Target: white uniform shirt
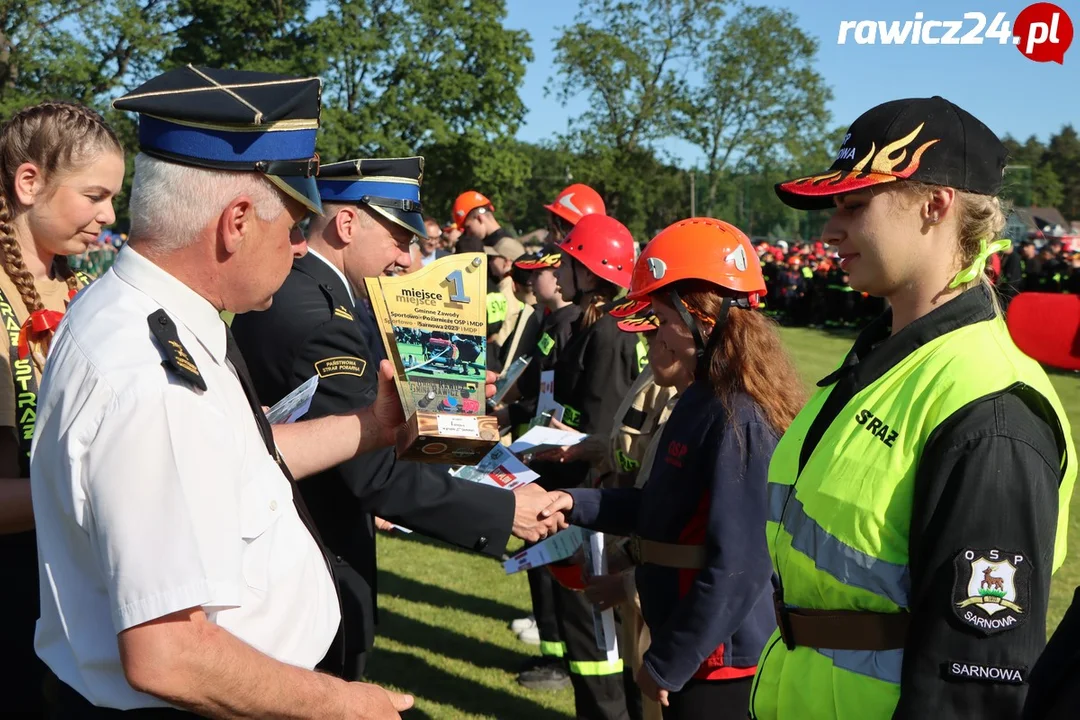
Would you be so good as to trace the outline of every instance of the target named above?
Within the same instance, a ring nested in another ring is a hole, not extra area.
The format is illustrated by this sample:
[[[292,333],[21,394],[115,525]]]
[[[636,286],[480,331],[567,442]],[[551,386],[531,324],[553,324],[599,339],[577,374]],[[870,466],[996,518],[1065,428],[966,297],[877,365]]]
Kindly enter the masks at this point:
[[[336,632],[340,617],[336,591],[320,550],[296,512],[288,481],[267,451],[240,382],[226,361],[226,329],[214,308],[195,292],[129,247],[121,251],[114,266],[73,301],[53,342],[38,401],[38,415],[31,457],[31,479],[38,543],[42,615],[36,627],[36,654],[65,682],[97,706],[126,709],[167,705],[159,699],[134,691],[124,679],[116,636],[121,631],[186,608],[202,606],[210,620],[266,654],[290,664],[311,668],[322,659]],[[208,388],[204,393],[163,367],[164,355],[149,330],[147,316],[164,307]]]

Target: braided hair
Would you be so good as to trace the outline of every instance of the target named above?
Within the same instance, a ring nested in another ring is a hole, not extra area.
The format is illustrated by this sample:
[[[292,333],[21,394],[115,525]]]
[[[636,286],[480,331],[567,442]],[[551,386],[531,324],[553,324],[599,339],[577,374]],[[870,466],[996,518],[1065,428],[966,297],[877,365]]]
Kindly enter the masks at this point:
[[[43,173],[46,183],[103,150],[123,151],[116,135],[99,114],[84,105],[65,102],[45,102],[19,110],[0,129],[0,262],[20,294],[29,313],[44,309],[32,275],[26,266],[14,230],[13,221],[20,209],[14,190],[15,172],[20,165],[28,162],[37,166]],[[72,291],[78,289],[78,279],[70,268],[66,256],[57,256],[54,260],[54,269]]]

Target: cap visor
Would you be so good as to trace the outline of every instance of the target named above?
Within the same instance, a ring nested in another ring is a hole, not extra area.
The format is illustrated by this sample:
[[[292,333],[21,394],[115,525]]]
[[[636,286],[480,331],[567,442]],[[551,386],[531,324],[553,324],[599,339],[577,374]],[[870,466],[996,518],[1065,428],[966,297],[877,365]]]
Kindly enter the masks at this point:
[[[552,255],[546,255],[539,258],[532,258],[524,260],[519,260],[514,263],[515,267],[524,270],[534,270],[553,269],[558,268],[560,264],[561,254],[556,254]]]
[[[631,300],[625,297],[613,303],[610,303],[601,309],[616,318],[628,318],[648,310],[651,312],[651,301],[647,300]]]
[[[320,215],[324,214],[315,177],[271,175],[267,174],[264,177],[293,199],[301,203],[311,211]]]
[[[420,213],[408,212],[401,210],[369,204],[365,206],[377,212],[384,217],[394,223],[408,230],[418,237],[427,237],[427,233],[424,224],[423,219]]]
[[[893,182],[901,178],[894,175],[879,173],[860,174],[847,171],[835,171],[819,175],[800,178],[777,184],[775,191],[780,200],[790,207],[801,210],[820,210],[834,207],[833,196],[854,192],[872,186]]]
[[[624,332],[635,333],[648,332],[656,330],[659,326],[659,322],[654,313],[650,311],[641,315],[634,316],[618,320],[617,325],[618,329]]]

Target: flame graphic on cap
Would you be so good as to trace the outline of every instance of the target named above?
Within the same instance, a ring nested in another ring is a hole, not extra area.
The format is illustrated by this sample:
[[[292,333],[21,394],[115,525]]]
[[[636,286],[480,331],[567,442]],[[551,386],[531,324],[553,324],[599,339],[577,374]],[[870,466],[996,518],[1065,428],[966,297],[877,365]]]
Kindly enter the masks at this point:
[[[559,267],[561,259],[561,253],[554,253],[535,258],[526,260],[522,260],[515,262],[515,266],[524,270],[538,270]]]
[[[921,155],[933,145],[940,142],[940,138],[928,140],[916,149],[905,167],[897,169],[907,158],[909,148],[926,123],[920,123],[911,133],[876,150],[876,144],[872,143],[870,150],[849,172],[840,170],[790,181],[781,185],[782,189],[798,194],[811,195],[828,195],[908,178],[919,168]]]
[[[617,327],[622,331],[631,333],[644,332],[649,332],[655,330],[659,327],[659,321],[653,313],[649,312],[647,315],[628,318],[617,321]]]

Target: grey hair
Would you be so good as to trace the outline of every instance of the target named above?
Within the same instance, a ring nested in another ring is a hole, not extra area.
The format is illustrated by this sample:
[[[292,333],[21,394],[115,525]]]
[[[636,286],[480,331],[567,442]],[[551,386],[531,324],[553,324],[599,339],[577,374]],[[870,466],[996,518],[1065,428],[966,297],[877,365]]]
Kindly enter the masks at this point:
[[[135,170],[129,202],[130,236],[134,242],[145,241],[157,252],[171,252],[193,244],[200,233],[237,195],[246,194],[252,199],[256,215],[263,221],[274,221],[285,209],[285,202],[281,192],[267,180],[253,173],[207,169],[171,163],[140,153],[135,157]]]

